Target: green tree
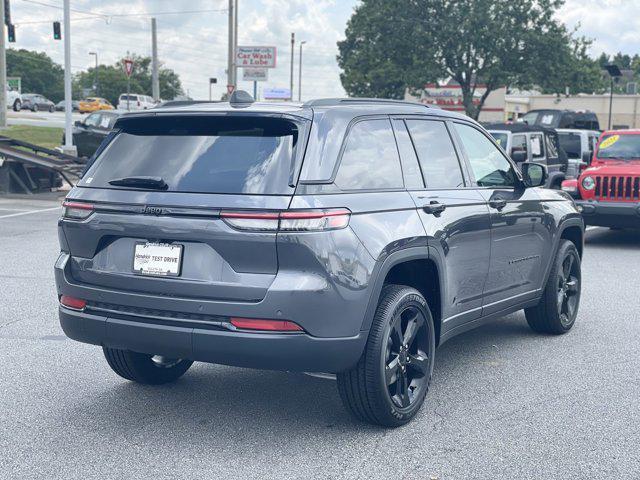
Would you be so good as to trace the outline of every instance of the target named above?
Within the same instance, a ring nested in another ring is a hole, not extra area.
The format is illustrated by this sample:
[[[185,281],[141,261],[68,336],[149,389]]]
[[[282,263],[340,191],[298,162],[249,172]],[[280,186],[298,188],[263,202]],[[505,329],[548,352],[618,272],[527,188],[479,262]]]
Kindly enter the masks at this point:
[[[62,67],[54,62],[46,53],[31,51],[23,49],[8,49],[6,52],[7,68],[7,76],[14,77],[21,77],[22,93],[40,93],[54,102],[60,101],[64,96],[64,71]]]
[[[575,57],[583,51],[581,41],[576,41],[562,23],[555,19],[555,14],[564,0],[393,0],[362,0],[347,25],[346,39],[338,43],[339,51],[338,62],[343,71],[340,77],[347,94],[398,98],[402,98],[406,89],[419,90],[425,83],[450,78],[460,84],[465,111],[476,119],[489,93],[502,86],[515,86],[526,87],[547,82],[550,88],[568,84],[574,76],[563,67],[567,64],[579,64],[585,71],[576,77],[584,83],[583,75],[590,74],[586,64],[578,62]],[[474,103],[474,95],[480,83],[486,86],[485,93]],[[552,83],[545,79],[548,72],[556,72]]]
[[[124,72],[122,60],[112,65],[98,65],[98,94],[116,105],[119,96],[127,91],[127,78]],[[152,95],[151,57],[133,55],[134,69],[130,81],[130,93]],[[159,72],[160,96],[165,99],[172,99],[183,92],[179,76],[172,70],[160,65]],[[95,66],[75,76],[74,91],[80,92],[84,89],[93,89],[96,77]]]
[[[572,38],[567,45],[560,41],[555,50],[548,54],[556,57],[555,69],[542,71],[542,75],[534,76],[536,86],[542,89],[543,93],[562,94],[568,89],[569,94],[586,93],[601,93],[606,90],[607,84],[601,64],[604,60],[604,65],[608,64],[608,57],[593,59],[588,55],[588,50],[591,45],[591,41],[583,37]]]

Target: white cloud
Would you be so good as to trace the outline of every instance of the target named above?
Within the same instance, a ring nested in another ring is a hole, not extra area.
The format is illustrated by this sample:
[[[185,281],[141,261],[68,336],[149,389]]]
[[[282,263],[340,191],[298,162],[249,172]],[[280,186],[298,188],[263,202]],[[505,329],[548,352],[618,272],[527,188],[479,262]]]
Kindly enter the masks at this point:
[[[634,0],[568,0],[559,12],[558,17],[571,28],[579,26],[578,33],[594,40],[591,52],[592,56],[596,56],[603,52],[613,54],[619,51],[630,54],[640,53],[640,1]]]
[[[269,81],[260,86],[288,87],[290,66],[290,34],[295,31],[297,40],[306,40],[303,55],[303,98],[345,95],[339,80],[339,71],[336,60],[337,50],[336,42],[344,35],[344,29],[356,0],[239,0],[239,44],[274,45],[278,47],[278,67],[269,72]],[[88,51],[98,51],[100,63],[113,63],[129,52],[150,56],[151,48],[149,19],[137,17],[101,19],[87,19],[84,11],[111,14],[142,12],[151,13],[184,10],[227,9],[228,0],[130,0],[126,1],[72,0],[72,54],[72,71],[76,72],[92,65],[94,60],[88,55]],[[208,77],[219,78],[213,93],[216,99],[225,91],[227,58],[227,13],[223,11],[180,15],[157,15],[159,52],[160,60],[179,74],[185,88],[195,98],[208,98]],[[63,60],[63,42],[53,40],[51,21],[62,19],[62,10],[15,0],[12,4],[13,23],[17,24],[17,42],[10,47],[44,51],[60,64]],[[299,43],[295,44],[294,95],[297,97]],[[240,88],[251,89],[252,84],[240,81]],[[52,0],[43,3],[62,4]],[[47,21],[43,23],[28,23],[35,21]]]

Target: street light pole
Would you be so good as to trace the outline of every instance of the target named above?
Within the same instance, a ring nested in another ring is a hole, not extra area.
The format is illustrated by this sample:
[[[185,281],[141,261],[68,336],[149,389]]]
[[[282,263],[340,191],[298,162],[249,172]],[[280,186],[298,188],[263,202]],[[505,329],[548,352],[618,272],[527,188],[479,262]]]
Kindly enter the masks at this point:
[[[290,76],[290,99],[292,102],[293,98],[294,75],[294,61],[295,39],[295,33],[291,33],[291,53]]]
[[[72,124],[72,96],[71,73],[71,55],[70,32],[70,0],[64,0],[63,4],[64,14],[64,84],[65,109],[65,143],[63,147],[63,152],[74,154],[76,149],[73,147]]]
[[[618,66],[614,64],[609,64],[604,67],[607,71],[609,73],[611,82],[610,85],[609,114],[608,125],[608,129],[611,129],[612,123],[612,110],[613,96],[614,80],[622,76],[622,72]]]
[[[610,78],[610,93],[609,106],[608,127],[609,131],[611,129],[612,119],[612,112],[613,94],[614,82],[614,78],[612,75]]]
[[[155,18],[151,18],[152,44],[152,95],[155,103],[160,101],[159,73],[158,49],[157,48],[157,27]]]
[[[0,22],[2,22],[0,45],[0,84],[2,87],[0,91],[0,128],[5,128],[7,125],[7,116],[6,93],[6,63],[5,40],[5,26],[4,22],[5,14],[5,2],[0,0]]]
[[[301,102],[302,84],[302,52],[303,48],[302,48],[305,43],[307,43],[306,41],[302,41],[300,42],[299,51],[299,76],[298,101]]]
[[[96,52],[89,52],[90,57],[91,56],[95,56],[95,76],[94,74],[95,80],[94,78],[95,92],[96,96],[100,95],[99,94],[98,72],[98,53]]]

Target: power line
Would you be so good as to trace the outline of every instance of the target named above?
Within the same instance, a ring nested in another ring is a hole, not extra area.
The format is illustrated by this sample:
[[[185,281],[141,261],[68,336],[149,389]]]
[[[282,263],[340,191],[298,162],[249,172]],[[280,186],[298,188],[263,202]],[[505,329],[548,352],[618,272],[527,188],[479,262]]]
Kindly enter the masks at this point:
[[[88,15],[80,19],[92,19],[92,17],[102,18],[108,21],[112,18],[129,17],[146,17],[168,15],[197,14],[195,13],[226,13],[227,9],[210,9],[188,10],[170,11],[148,12],[138,12],[119,14],[115,14],[75,9],[72,8],[71,11],[75,13],[79,13]],[[62,6],[51,4],[37,0],[22,0],[25,2],[62,10]]]

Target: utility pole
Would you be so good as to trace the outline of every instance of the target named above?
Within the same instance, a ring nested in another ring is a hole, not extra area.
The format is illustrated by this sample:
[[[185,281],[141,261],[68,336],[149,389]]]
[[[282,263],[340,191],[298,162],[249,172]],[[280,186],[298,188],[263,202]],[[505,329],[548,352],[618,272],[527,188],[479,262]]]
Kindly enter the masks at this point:
[[[70,32],[70,0],[64,0],[63,4],[64,12],[64,87],[65,109],[65,142],[63,148],[63,153],[75,154],[77,151],[73,145],[72,128],[72,96],[71,73],[71,55]]]
[[[152,44],[152,95],[155,102],[159,102],[160,98],[159,78],[159,74],[157,42],[157,34],[156,19],[151,17]]]
[[[99,95],[99,91],[98,66],[98,53],[96,52],[89,52],[90,57],[91,56],[95,56],[95,64],[94,81],[95,95],[97,96]]]
[[[0,128],[6,128],[7,124],[6,86],[6,67],[5,22],[5,6],[4,1],[0,1],[0,18],[2,22],[2,33],[0,41],[0,86],[1,84],[0,93]]]
[[[290,77],[290,98],[291,102],[293,100],[294,72],[294,61],[295,39],[295,33],[291,33],[291,54]]]
[[[301,41],[299,47],[299,80],[298,97],[298,101],[301,102],[302,84],[302,48],[305,43],[308,43],[305,41]]]
[[[234,92],[236,88],[237,90],[238,78],[237,56],[238,40],[238,12],[239,0],[234,0],[234,25],[233,48],[233,78]]]
[[[235,17],[235,0],[229,0],[228,15],[228,56],[227,79],[227,89],[229,96],[235,89],[236,84],[235,71],[235,52],[236,48],[235,43],[236,36],[235,31],[236,18]]]

